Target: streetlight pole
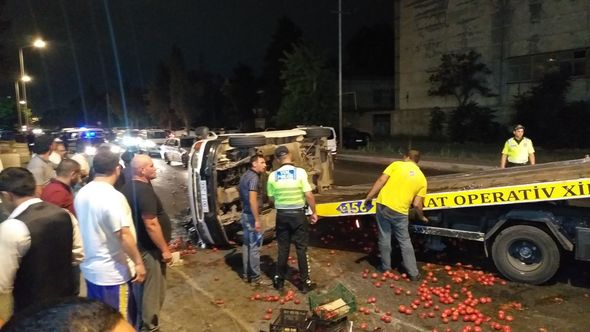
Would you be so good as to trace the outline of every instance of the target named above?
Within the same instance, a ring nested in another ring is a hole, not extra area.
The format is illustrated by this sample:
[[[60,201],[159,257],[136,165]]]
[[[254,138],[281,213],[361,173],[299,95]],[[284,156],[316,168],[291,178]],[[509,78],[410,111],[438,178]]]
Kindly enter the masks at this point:
[[[339,77],[339,81],[338,83],[339,87],[338,100],[339,122],[339,132],[340,138],[338,141],[339,146],[339,150],[343,150],[343,123],[342,100],[342,0],[338,0],[338,55]]]
[[[23,108],[19,107],[20,112],[18,113],[24,118],[24,122],[27,127],[30,125],[30,116],[28,110],[28,102],[26,90],[26,82],[30,81],[30,77],[25,74],[24,58],[23,51],[24,48],[34,47],[35,48],[43,48],[46,46],[46,42],[42,38],[37,38],[32,44],[27,46],[19,47],[19,53],[20,75],[20,81],[22,85],[22,99],[24,107],[24,113]],[[20,100],[19,101],[19,105],[21,105]]]
[[[24,61],[23,51],[23,47],[20,47],[19,50],[20,75],[20,81],[22,85],[22,100],[24,101],[24,105],[25,111],[28,107],[28,102],[26,92],[25,72]],[[29,118],[26,112],[22,114],[22,108],[20,113],[24,116],[24,122],[27,127],[29,126]],[[19,99],[19,101],[18,99],[19,105],[21,100]],[[22,124],[21,122],[21,126],[22,128]]]
[[[18,117],[19,125],[19,130],[23,129],[22,128],[23,122],[22,122],[21,103],[19,87],[19,80],[15,81],[15,88],[16,104],[16,108]]]

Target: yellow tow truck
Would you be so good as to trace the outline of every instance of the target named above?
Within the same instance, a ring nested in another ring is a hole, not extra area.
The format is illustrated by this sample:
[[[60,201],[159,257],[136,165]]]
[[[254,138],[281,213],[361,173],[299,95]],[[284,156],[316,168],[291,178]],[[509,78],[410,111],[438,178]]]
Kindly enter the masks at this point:
[[[429,218],[428,224],[411,219],[410,228],[414,233],[464,239],[482,242],[486,255],[491,257],[500,273],[510,280],[540,285],[552,278],[557,271],[564,254],[573,254],[576,260],[590,261],[590,158],[514,168],[428,177],[428,192],[424,204],[425,215]],[[350,217],[369,216],[375,214],[375,205],[368,209],[363,206],[363,197],[370,188],[366,186],[335,187],[318,195],[317,213],[321,217]]]

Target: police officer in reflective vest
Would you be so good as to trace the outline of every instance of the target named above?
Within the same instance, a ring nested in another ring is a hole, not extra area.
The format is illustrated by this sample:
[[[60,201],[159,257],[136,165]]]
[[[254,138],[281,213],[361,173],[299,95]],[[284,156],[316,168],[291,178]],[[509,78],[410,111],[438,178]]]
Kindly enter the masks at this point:
[[[524,166],[530,161],[530,165],[535,165],[535,152],[532,141],[524,136],[524,126],[519,124],[514,127],[513,134],[515,136],[507,140],[502,151],[502,154],[500,168],[503,168],[517,166]]]
[[[281,164],[281,167],[271,173],[267,183],[267,195],[273,201],[277,211],[276,222],[276,234],[278,245],[277,272],[273,279],[273,285],[278,291],[283,289],[288,266],[287,264],[291,242],[295,244],[299,268],[299,272],[302,283],[300,289],[303,294],[309,292],[313,287],[310,277],[307,249],[309,240],[309,225],[305,213],[305,206],[306,200],[312,212],[310,221],[313,225],[318,219],[315,207],[315,201],[306,171],[293,165],[288,148],[280,145],[275,152],[275,156]]]

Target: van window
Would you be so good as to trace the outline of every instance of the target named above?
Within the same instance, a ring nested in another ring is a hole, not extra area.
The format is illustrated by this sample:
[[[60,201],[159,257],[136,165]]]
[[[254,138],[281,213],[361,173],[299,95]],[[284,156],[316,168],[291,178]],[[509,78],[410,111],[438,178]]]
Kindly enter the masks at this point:
[[[162,131],[158,131],[154,132],[147,132],[147,138],[150,139],[159,139],[166,138],[166,132]]]

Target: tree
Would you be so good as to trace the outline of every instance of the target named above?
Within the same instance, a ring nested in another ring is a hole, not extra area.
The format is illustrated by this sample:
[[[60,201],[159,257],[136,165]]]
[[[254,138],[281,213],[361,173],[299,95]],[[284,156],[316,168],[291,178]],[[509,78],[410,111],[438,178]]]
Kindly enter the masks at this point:
[[[170,70],[170,84],[169,88],[170,94],[170,106],[171,108],[182,122],[187,130],[188,131],[191,125],[193,119],[193,115],[191,111],[189,100],[189,84],[185,67],[184,59],[181,50],[175,46],[172,49],[169,66]]]
[[[157,66],[156,76],[150,85],[148,95],[148,105],[147,110],[153,120],[161,126],[171,129],[176,123],[178,119],[175,113],[171,111],[170,88],[170,71],[167,65],[160,61]]]
[[[559,71],[559,67],[556,64],[548,67],[546,73],[538,84],[534,86],[528,91],[515,96],[514,107],[516,111],[514,123],[521,123],[526,126],[527,133],[540,145],[551,147],[590,147],[590,141],[587,134],[587,124],[590,119],[590,104],[582,101],[567,102],[566,97],[570,88],[570,82],[569,77]]]
[[[4,37],[4,33],[11,27],[10,21],[5,21],[7,20],[0,19],[0,36],[3,36],[0,42],[0,77],[12,77],[8,75],[9,69],[2,51],[4,42],[5,42]],[[4,11],[6,3],[6,0],[0,0],[0,17],[4,17]]]
[[[16,123],[17,123],[16,102],[11,98],[4,98],[0,103],[0,129],[13,130]]]
[[[262,96],[261,101],[261,107],[265,110],[267,117],[272,122],[281,104],[283,89],[284,87],[283,82],[280,78],[285,54],[292,51],[295,43],[301,41],[302,35],[301,29],[294,24],[289,18],[284,16],[279,19],[277,28],[272,36],[272,40],[266,51],[261,79]]]
[[[345,70],[348,74],[357,75],[386,76],[394,76],[394,61],[395,57],[394,44],[395,37],[392,25],[380,24],[369,27],[365,25],[359,29],[348,42],[345,47],[347,57],[346,58]]]
[[[472,141],[481,142],[489,142],[492,138],[497,136],[500,130],[499,124],[495,120],[494,110],[486,107],[481,107],[472,99],[476,93],[484,97],[495,96],[486,85],[486,76],[492,72],[485,64],[480,62],[481,54],[471,51],[466,53],[458,54],[451,53],[442,55],[440,65],[434,69],[429,79],[431,86],[428,92],[430,96],[454,96],[458,104],[457,108],[453,110],[448,118],[447,130],[449,138],[456,142]],[[440,116],[432,112],[431,116]],[[435,121],[432,117],[431,124]]]
[[[257,90],[253,73],[251,68],[243,64],[239,63],[233,70],[232,76],[226,83],[223,88],[223,92],[230,102],[231,108],[229,122],[240,123],[244,129],[253,129],[254,125],[253,120],[253,110],[256,106],[258,99]]]
[[[477,93],[484,97],[490,97],[495,95],[486,86],[485,76],[491,74],[491,70],[485,64],[480,62],[481,55],[473,50],[466,53],[458,54],[451,53],[442,55],[440,64],[431,75],[429,79],[431,86],[428,92],[430,96],[454,96],[457,100],[459,106],[463,106],[467,105],[472,97]]]
[[[286,57],[283,61],[285,67],[281,73],[281,80],[285,83],[284,97],[277,115],[278,124],[284,126],[293,126],[299,124],[316,124],[329,125],[334,123],[336,118],[335,109],[336,94],[334,81],[331,73],[328,69],[326,58],[306,44],[300,43],[290,53],[286,53]]]

